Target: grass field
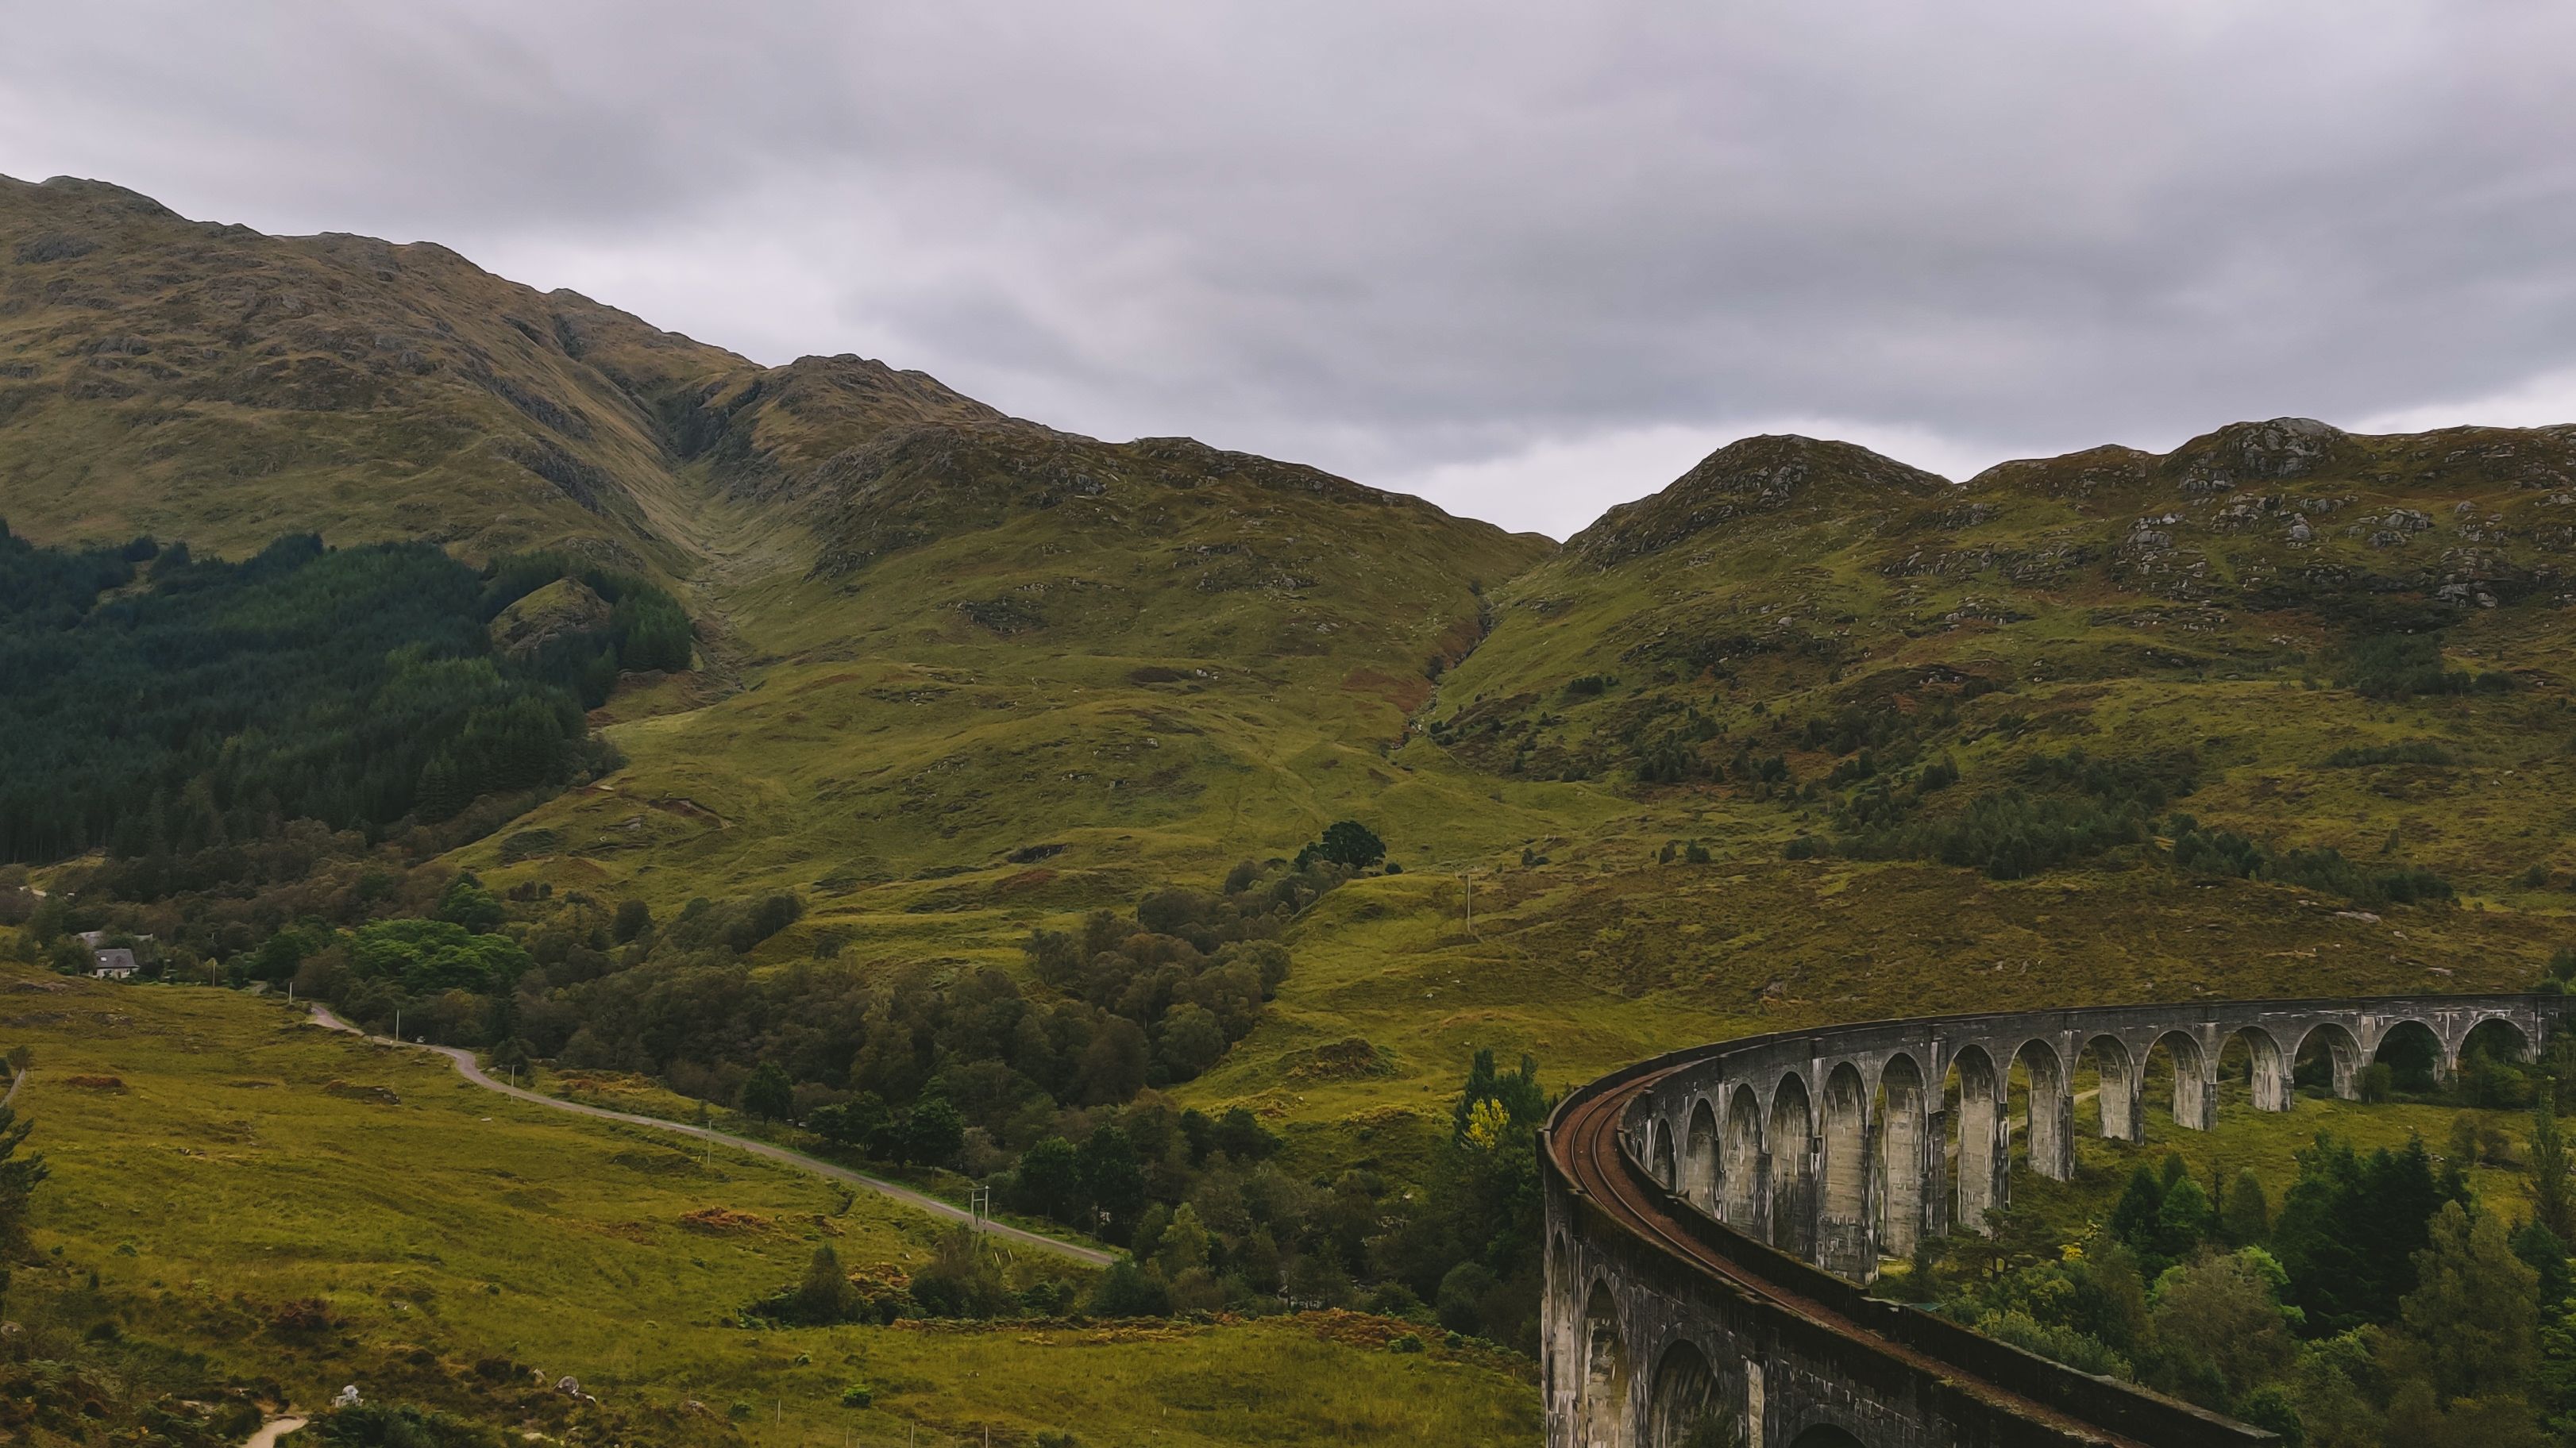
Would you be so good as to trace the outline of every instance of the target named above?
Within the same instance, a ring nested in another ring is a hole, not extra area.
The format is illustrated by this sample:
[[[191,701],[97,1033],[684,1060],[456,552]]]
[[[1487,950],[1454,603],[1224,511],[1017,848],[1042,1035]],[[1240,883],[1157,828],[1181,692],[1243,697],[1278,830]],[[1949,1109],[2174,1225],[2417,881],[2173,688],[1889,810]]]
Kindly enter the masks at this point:
[[[13,969],[0,982],[0,1041],[33,1049],[37,1066],[19,1100],[54,1171],[35,1208],[40,1267],[20,1271],[9,1310],[33,1327],[87,1337],[113,1319],[123,1341],[91,1345],[141,1389],[187,1378],[186,1354],[203,1354],[207,1375],[260,1383],[309,1408],[350,1381],[371,1395],[449,1405],[505,1421],[677,1441],[730,1429],[760,1444],[863,1442],[1027,1441],[1039,1430],[1071,1428],[1084,1443],[1289,1444],[1395,1441],[1459,1445],[1535,1438],[1536,1393],[1510,1363],[1440,1350],[1410,1357],[1382,1350],[1393,1325],[1333,1314],[1244,1323],[857,1327],[746,1331],[734,1310],[794,1279],[818,1242],[858,1269],[921,1263],[936,1230],[923,1218],[718,1149],[710,1163],[641,1132],[569,1121],[464,1084],[442,1063],[321,1030],[262,1000],[226,992],[66,981]],[[602,1407],[570,1411],[536,1381],[573,1375]],[[839,1406],[852,1381],[876,1390],[871,1408]],[[328,1327],[295,1326],[307,1301],[321,1302]]]

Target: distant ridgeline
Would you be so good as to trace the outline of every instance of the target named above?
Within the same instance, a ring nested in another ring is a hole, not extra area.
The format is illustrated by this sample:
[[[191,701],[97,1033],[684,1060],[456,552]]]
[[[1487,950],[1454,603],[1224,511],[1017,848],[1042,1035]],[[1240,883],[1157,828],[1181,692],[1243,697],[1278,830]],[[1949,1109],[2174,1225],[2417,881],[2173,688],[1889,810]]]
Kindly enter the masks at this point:
[[[479,798],[551,789],[602,767],[606,748],[588,734],[582,709],[605,698],[621,670],[686,668],[690,657],[689,621],[670,595],[642,580],[540,554],[502,559],[480,572],[424,542],[328,549],[317,535],[285,536],[244,562],[193,559],[184,544],[133,543],[78,551],[37,547],[0,529],[0,752],[13,766],[0,781],[0,862],[47,862],[98,849],[126,861],[189,857],[278,836],[291,821],[313,821],[375,841],[400,825],[449,821]],[[213,884],[186,868],[171,888]]]

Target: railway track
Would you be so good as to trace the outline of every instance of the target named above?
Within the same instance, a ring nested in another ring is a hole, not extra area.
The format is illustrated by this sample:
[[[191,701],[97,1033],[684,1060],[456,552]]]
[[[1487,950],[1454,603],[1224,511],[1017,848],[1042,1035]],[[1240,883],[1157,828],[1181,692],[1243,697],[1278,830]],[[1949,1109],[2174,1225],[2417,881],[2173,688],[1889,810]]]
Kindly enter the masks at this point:
[[[1675,1259],[1688,1271],[1718,1280],[1736,1292],[1804,1320],[2015,1417],[2059,1431],[2075,1442],[2110,1448],[2157,1448],[2151,1442],[2100,1428],[2048,1404],[1976,1377],[1953,1364],[1757,1273],[1705,1246],[1675,1215],[1662,1193],[1629,1158],[1620,1140],[1620,1122],[1631,1102],[1684,1065],[1676,1065],[1613,1083],[1570,1102],[1549,1130],[1546,1145],[1576,1195],[1607,1215],[1634,1236]],[[1888,1302],[1886,1312],[1900,1315],[1913,1310]]]

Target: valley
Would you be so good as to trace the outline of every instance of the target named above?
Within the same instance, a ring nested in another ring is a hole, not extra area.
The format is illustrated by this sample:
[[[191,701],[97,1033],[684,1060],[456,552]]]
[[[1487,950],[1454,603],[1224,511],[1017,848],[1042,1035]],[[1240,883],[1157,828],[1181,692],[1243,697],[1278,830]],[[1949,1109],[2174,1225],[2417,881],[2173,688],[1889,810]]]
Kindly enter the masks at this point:
[[[1558,545],[1308,468],[1167,437],[1105,443],[1007,416],[924,375],[849,356],[764,367],[568,292],[535,293],[439,248],[201,224],[103,182],[0,182],[0,511],[28,586],[0,603],[64,679],[95,678],[117,630],[260,559],[311,583],[383,544],[455,595],[383,660],[495,661],[491,700],[593,686],[541,767],[469,766],[476,725],[421,707],[419,772],[318,823],[239,763],[284,726],[256,716],[125,779],[125,822],[0,864],[0,1044],[35,1051],[23,1110],[50,1165],[8,1310],[66,1363],[91,1355],[121,1425],[217,1382],[231,1407],[149,1430],[185,1448],[236,1440],[242,1403],[321,1409],[344,1381],[477,1424],[581,1442],[997,1441],[1018,1444],[1538,1440],[1536,1201],[1526,1138],[1552,1097],[1634,1060],[1739,1035],[1940,1013],[2227,999],[2561,990],[2576,973],[2576,631],[2576,427],[2361,436],[2297,418],[2225,424],[2164,455],[2104,447],[1946,480],[1843,442],[1750,437]],[[2220,1131],[2087,1146],[2075,1181],[2037,1188],[2000,1240],[1889,1278],[1968,1313],[2026,1309],[2000,1283],[2096,1233],[2136,1167],[2289,1190],[2316,1129],[2442,1155],[2466,1118],[2476,1199],[2521,1214],[2534,1106],[2566,1062],[2544,1058],[2479,1100],[2427,1080],[2368,1110],[2304,1097],[2294,1126],[2230,1106]],[[277,996],[538,1074],[550,1090],[828,1152],[955,1203],[988,1186],[1009,1216],[1125,1254],[1142,1286],[1011,1249],[981,1309],[796,1324],[778,1298],[824,1244],[868,1287],[943,1250],[930,1218],[757,1160],[494,1098],[419,1057],[309,1028]],[[317,583],[250,612],[343,639],[360,607]],[[162,983],[77,980],[79,931],[135,942]],[[391,663],[302,725],[324,740],[392,712]],[[686,612],[675,654],[631,650],[633,597]],[[590,674],[558,676],[525,637],[573,640]],[[1375,857],[1326,849],[1344,822],[1365,826]]]

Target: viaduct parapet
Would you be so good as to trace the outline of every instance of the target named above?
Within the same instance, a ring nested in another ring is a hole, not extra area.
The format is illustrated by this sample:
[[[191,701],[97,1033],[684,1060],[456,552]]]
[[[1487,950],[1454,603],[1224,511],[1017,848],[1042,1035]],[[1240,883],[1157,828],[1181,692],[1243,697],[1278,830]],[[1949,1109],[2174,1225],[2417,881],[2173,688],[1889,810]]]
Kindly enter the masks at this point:
[[[2293,1068],[2306,1060],[2339,1097],[2357,1098],[2362,1071],[2403,1035],[2440,1076],[2454,1071],[2473,1034],[2502,1054],[2530,1060],[2570,1001],[2556,996],[2500,995],[2184,1004],[1939,1017],[1770,1034],[1675,1053],[1627,1068],[1573,1092],[1553,1114],[1540,1144],[1548,1225],[1542,1357],[1549,1448],[1676,1448],[1707,1417],[1740,1427],[1745,1448],[2015,1448],[2072,1445],[2226,1448],[2274,1442],[2273,1436],[2126,1384],[2084,1374],[1861,1291],[1884,1260],[2009,1203],[2014,1166],[2062,1180],[2073,1175],[2078,1072],[2094,1073],[2103,1136],[2143,1142],[2150,1071],[2170,1077],[2169,1108],[2177,1126],[2203,1131],[2215,1125],[2222,1058],[2236,1059],[2257,1110],[2293,1110]],[[2026,1093],[2026,1140],[2016,1153],[2012,1103]]]

